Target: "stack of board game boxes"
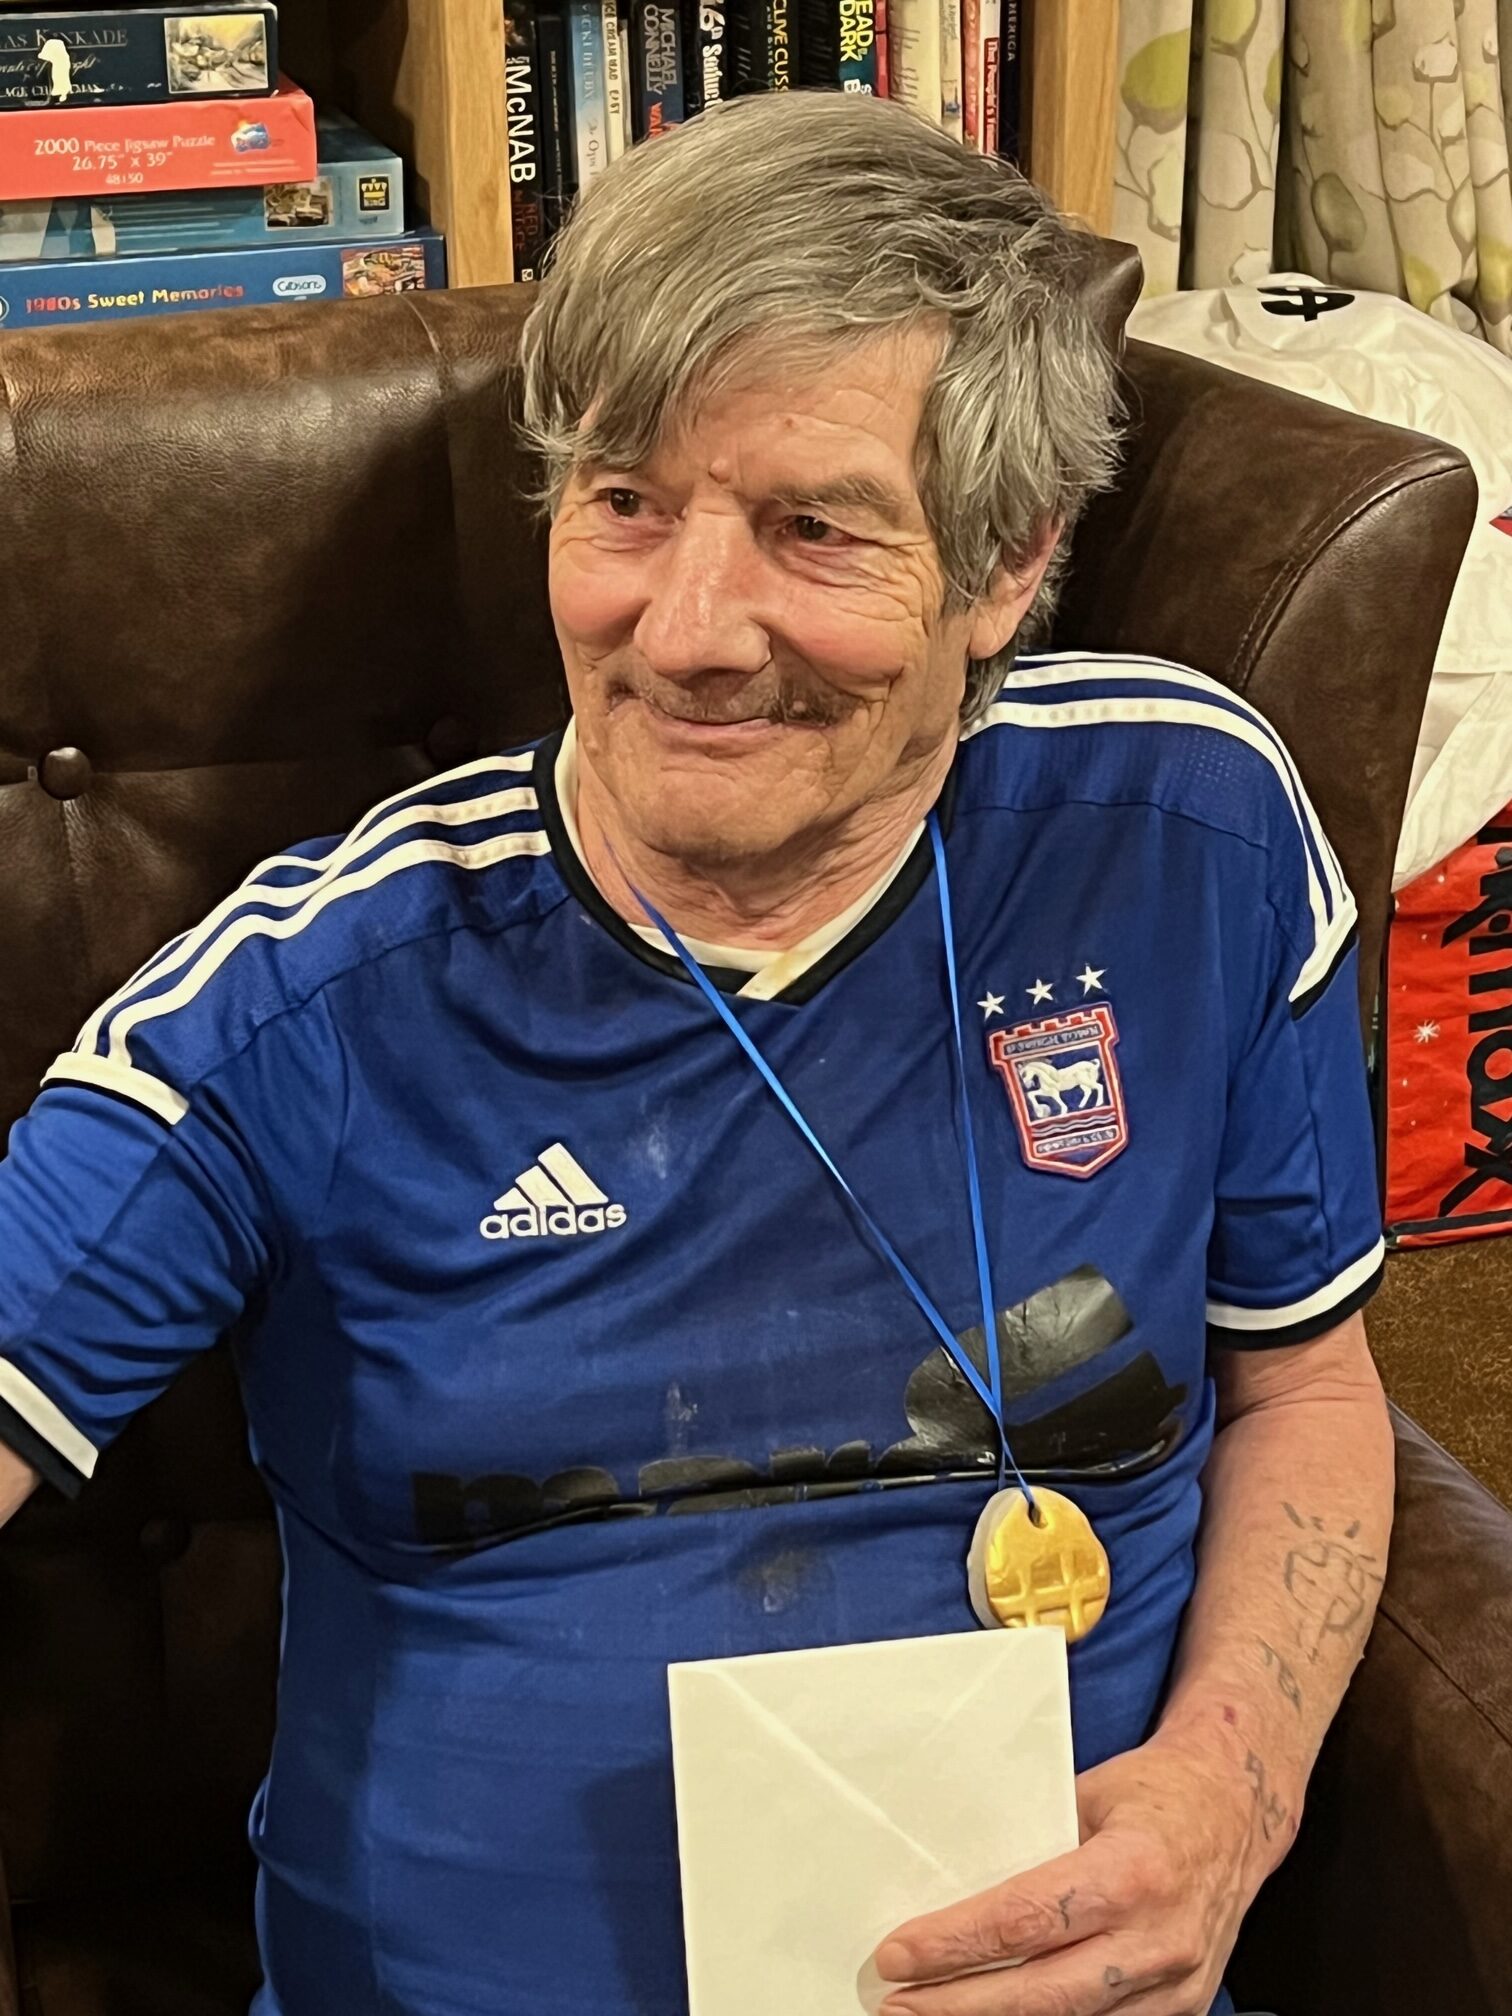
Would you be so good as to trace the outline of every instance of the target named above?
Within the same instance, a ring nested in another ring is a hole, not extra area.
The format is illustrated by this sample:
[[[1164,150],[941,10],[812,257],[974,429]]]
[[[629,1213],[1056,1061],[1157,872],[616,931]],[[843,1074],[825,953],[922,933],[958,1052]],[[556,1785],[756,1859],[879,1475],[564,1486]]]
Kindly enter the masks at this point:
[[[321,110],[278,69],[278,8],[272,1],[196,10],[167,5],[119,7],[78,3],[66,8],[0,10],[0,326],[5,329],[281,302],[364,296],[446,285],[444,244],[436,231],[406,221],[402,162],[338,113]]]
[[[970,148],[1018,162],[1025,26],[1021,0],[503,0],[510,197],[515,278],[534,280],[575,196],[629,145],[648,139],[725,97],[803,87],[896,97]]]

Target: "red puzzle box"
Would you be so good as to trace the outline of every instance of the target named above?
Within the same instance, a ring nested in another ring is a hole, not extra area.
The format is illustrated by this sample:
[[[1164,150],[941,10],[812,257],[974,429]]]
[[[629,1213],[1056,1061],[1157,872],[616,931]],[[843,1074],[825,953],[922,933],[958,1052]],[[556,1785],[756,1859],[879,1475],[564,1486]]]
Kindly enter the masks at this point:
[[[276,94],[255,99],[213,99],[147,106],[98,106],[10,111],[0,118],[0,185],[8,202],[115,194],[313,181],[318,173],[314,105],[306,93],[283,78]]]

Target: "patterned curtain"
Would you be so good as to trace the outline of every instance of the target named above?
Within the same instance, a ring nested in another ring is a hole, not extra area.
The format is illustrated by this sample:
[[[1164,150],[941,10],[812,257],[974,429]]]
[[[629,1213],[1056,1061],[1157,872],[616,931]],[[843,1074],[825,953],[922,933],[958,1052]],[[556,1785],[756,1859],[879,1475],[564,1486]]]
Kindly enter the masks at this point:
[[[1396,295],[1512,354],[1512,207],[1506,107],[1512,103],[1512,0],[1122,0],[1114,230],[1141,246],[1151,294],[1254,280],[1269,270],[1299,269],[1339,284]]]

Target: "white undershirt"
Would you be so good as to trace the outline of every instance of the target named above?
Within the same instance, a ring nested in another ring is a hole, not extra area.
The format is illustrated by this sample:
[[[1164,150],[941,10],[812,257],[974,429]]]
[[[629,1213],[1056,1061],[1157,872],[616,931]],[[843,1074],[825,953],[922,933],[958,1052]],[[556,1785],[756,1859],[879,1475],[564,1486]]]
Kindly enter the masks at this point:
[[[749,973],[751,977],[737,990],[743,998],[773,999],[824,957],[875,907],[896,879],[913,852],[925,827],[917,824],[884,874],[851,905],[786,951],[716,945],[682,934],[684,945],[699,965]],[[578,757],[575,721],[569,719],[555,764],[554,777],[558,806],[566,834],[586,873],[587,865],[576,820]],[[651,925],[629,924],[646,944],[669,954],[673,951],[661,932]]]

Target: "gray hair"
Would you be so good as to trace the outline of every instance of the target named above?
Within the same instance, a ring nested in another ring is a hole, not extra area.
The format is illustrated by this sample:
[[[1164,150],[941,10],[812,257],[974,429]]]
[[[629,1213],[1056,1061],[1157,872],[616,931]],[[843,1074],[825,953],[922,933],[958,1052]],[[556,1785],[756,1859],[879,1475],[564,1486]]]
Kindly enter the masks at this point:
[[[973,152],[897,103],[848,93],[785,92],[731,100],[629,152],[585,192],[560,237],[523,336],[523,436],[545,465],[539,501],[554,512],[572,470],[586,462],[630,470],[648,459],[667,424],[691,409],[755,351],[830,360],[876,335],[916,327],[944,334],[916,445],[916,483],[945,576],[947,612],[967,610],[985,596],[999,566],[1026,568],[1050,527],[1070,528],[1087,500],[1111,481],[1118,454],[1116,367],[1084,301],[1087,239],[1008,163]],[[999,690],[1020,645],[1047,630],[1063,566],[1064,543],[1018,635],[1002,653],[968,666],[962,720],[976,720]]]

